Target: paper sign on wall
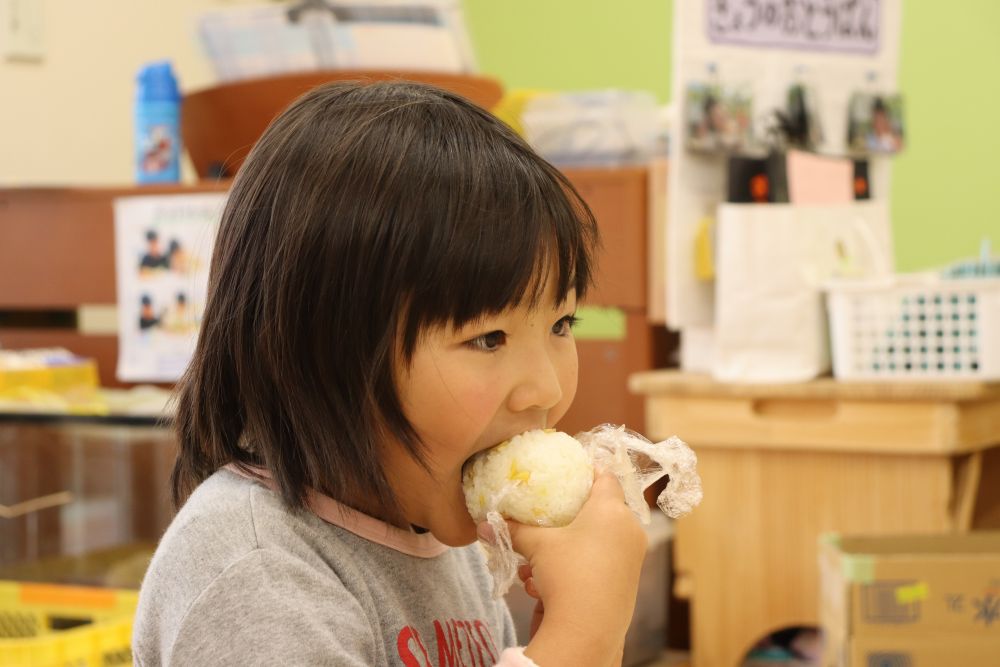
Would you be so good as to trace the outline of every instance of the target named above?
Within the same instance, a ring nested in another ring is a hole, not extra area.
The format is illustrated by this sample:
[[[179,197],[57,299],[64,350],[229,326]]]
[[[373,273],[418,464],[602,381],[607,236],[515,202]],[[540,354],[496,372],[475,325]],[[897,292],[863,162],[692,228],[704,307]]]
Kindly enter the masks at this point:
[[[128,197],[115,200],[115,242],[119,319],[119,356],[117,374],[119,380],[130,382],[174,382],[181,376],[193,353],[206,296],[209,265],[216,232],[226,197],[225,193]]]
[[[732,44],[762,47],[872,54],[878,51],[880,32],[880,0],[855,0],[851,2],[840,0],[733,0],[726,2],[706,2],[707,29],[710,41],[717,44]]]

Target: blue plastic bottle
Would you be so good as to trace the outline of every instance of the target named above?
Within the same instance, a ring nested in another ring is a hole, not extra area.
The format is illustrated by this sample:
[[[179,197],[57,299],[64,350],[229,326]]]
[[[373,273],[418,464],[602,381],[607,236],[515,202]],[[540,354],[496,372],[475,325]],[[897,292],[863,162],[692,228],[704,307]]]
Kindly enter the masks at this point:
[[[138,86],[135,107],[135,163],[136,179],[140,184],[157,183],[175,183],[180,181],[180,104],[181,98],[176,80],[169,62],[160,61],[147,64],[141,69],[137,77]]]

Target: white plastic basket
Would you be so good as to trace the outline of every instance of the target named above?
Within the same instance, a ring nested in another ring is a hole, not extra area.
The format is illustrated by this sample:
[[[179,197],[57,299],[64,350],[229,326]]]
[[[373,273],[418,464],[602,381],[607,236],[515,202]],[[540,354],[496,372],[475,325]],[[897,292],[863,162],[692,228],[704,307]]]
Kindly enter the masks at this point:
[[[1000,380],[1000,278],[964,279],[942,279],[935,274],[909,274],[874,280],[839,281],[827,284],[827,291],[834,373],[839,379],[946,380],[965,379]]]

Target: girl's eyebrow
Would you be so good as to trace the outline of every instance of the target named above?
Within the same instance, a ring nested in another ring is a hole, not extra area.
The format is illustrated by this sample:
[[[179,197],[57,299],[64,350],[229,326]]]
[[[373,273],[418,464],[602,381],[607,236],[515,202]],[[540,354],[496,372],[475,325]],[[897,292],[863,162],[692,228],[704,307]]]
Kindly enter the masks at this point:
[[[457,335],[462,336],[497,329],[503,327],[497,326],[499,318],[503,315],[498,314],[480,317],[470,320],[459,326],[452,325],[450,330]]]

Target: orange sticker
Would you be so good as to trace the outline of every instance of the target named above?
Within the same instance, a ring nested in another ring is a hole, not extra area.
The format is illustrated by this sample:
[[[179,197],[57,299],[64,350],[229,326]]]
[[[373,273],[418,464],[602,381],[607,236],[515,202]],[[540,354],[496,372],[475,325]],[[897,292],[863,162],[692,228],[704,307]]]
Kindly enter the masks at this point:
[[[20,588],[20,599],[22,603],[29,604],[69,607],[78,607],[92,609],[108,609],[116,607],[116,592],[96,588],[38,584],[22,584]]]

